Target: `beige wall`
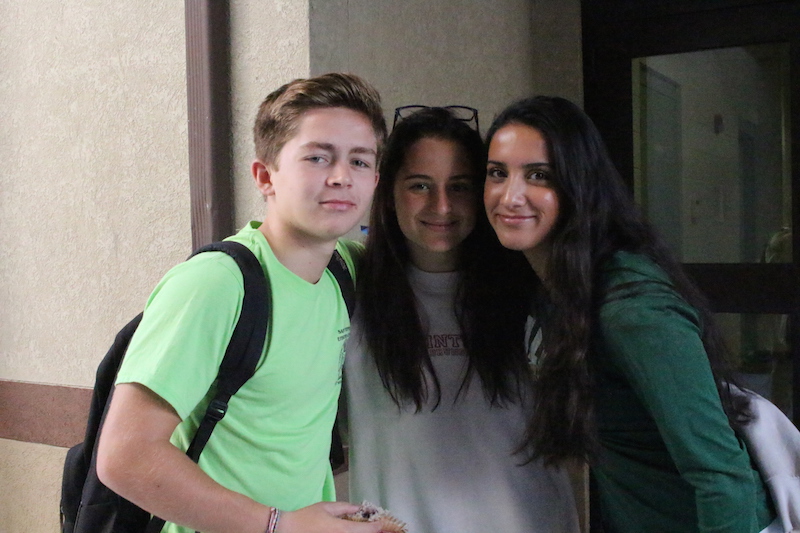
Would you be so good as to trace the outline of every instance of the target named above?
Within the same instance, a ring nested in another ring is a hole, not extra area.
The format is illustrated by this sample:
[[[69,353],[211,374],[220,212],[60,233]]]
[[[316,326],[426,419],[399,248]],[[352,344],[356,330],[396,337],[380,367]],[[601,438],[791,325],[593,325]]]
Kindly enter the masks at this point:
[[[190,248],[187,152],[184,27],[182,3],[153,0],[115,5],[99,0],[76,2],[2,0],[0,38],[0,152],[0,247],[6,251],[0,261],[0,379],[88,386],[111,335],[143,305],[147,292],[168,266],[183,258]]]
[[[493,117],[512,100],[539,93],[558,94],[582,103],[580,0],[438,0],[311,0],[311,74],[339,70],[350,71],[364,76],[380,90],[389,120],[395,107],[410,104],[439,105],[460,104],[479,108],[483,132],[487,129]]]
[[[0,246],[3,250],[0,269],[0,379],[82,386],[91,385],[96,366],[115,332],[141,308],[151,287],[169,266],[182,259],[190,250],[183,2],[148,0],[126,3],[111,3],[99,0],[23,2],[0,0],[0,162]],[[0,533],[52,532],[57,530],[57,503],[64,448],[0,440]]]
[[[60,495],[60,485],[61,471],[66,450],[62,448],[0,439],[0,505],[0,533],[54,533],[58,531],[58,499]]]
[[[238,0],[231,3],[232,104],[233,146],[233,172],[235,183],[235,221],[237,229],[243,226],[250,220],[260,220],[264,218],[265,205],[255,188],[250,171],[250,165],[254,157],[252,134],[252,128],[258,106],[267,94],[289,80],[309,76],[309,9],[308,0]]]
[[[96,366],[118,328],[138,311],[161,274],[188,254],[191,246],[186,118],[184,2],[143,0],[131,3],[0,0],[0,171],[0,244],[6,252],[0,260],[0,379],[90,387]],[[252,157],[251,125],[258,105],[267,93],[292,78],[336,69],[365,75],[383,93],[386,110],[408,103],[472,105],[479,108],[484,131],[495,113],[511,100],[535,92],[554,92],[581,100],[579,0],[422,1],[318,0],[239,0],[231,2],[233,134],[236,226],[263,215],[263,205],[252,184],[249,168]],[[62,448],[0,440],[0,533],[56,531]]]

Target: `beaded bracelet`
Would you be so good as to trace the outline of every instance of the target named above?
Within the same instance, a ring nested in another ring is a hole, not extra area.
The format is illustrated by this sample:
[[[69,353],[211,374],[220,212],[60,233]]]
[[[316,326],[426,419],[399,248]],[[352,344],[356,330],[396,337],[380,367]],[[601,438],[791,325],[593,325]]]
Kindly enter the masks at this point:
[[[268,524],[268,526],[265,533],[275,533],[280,516],[281,511],[278,509],[272,506],[270,513]]]

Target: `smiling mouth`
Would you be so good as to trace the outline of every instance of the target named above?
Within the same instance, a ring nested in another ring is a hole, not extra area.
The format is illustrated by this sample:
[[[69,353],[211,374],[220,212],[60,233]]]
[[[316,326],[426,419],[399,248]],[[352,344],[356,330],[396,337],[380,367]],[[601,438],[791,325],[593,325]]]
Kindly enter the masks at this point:
[[[456,227],[457,223],[455,221],[449,222],[431,222],[421,221],[423,226],[434,231],[447,231]]]
[[[495,215],[502,223],[510,225],[518,225],[537,218],[537,215],[511,215],[499,213]]]

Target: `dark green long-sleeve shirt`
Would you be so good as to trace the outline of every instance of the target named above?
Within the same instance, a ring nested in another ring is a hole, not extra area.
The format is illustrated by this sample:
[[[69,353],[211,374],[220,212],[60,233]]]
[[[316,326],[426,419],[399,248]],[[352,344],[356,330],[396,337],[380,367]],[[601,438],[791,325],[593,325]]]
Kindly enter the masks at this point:
[[[719,398],[701,339],[698,313],[674,291],[665,273],[646,257],[619,251],[605,266],[603,284],[608,289],[615,287],[599,310],[598,331],[591,362],[597,385],[596,410],[602,451],[599,463],[593,470],[597,485],[602,517],[608,531],[616,533],[699,532],[757,533],[767,526],[774,516],[763,482],[751,463],[747,450],[730,427]]]

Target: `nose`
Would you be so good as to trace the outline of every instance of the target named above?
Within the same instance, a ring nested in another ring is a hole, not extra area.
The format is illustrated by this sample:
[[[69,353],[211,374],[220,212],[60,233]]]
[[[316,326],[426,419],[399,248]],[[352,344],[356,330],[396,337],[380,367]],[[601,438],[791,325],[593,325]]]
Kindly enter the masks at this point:
[[[350,165],[345,161],[339,161],[331,167],[331,172],[327,181],[328,185],[334,187],[352,187],[352,179]]]
[[[452,208],[451,201],[446,189],[442,187],[432,189],[430,200],[432,210],[439,214],[448,214]]]
[[[514,207],[523,205],[525,201],[524,193],[525,189],[525,184],[521,178],[512,175],[508,177],[503,185],[501,200],[503,205]]]

